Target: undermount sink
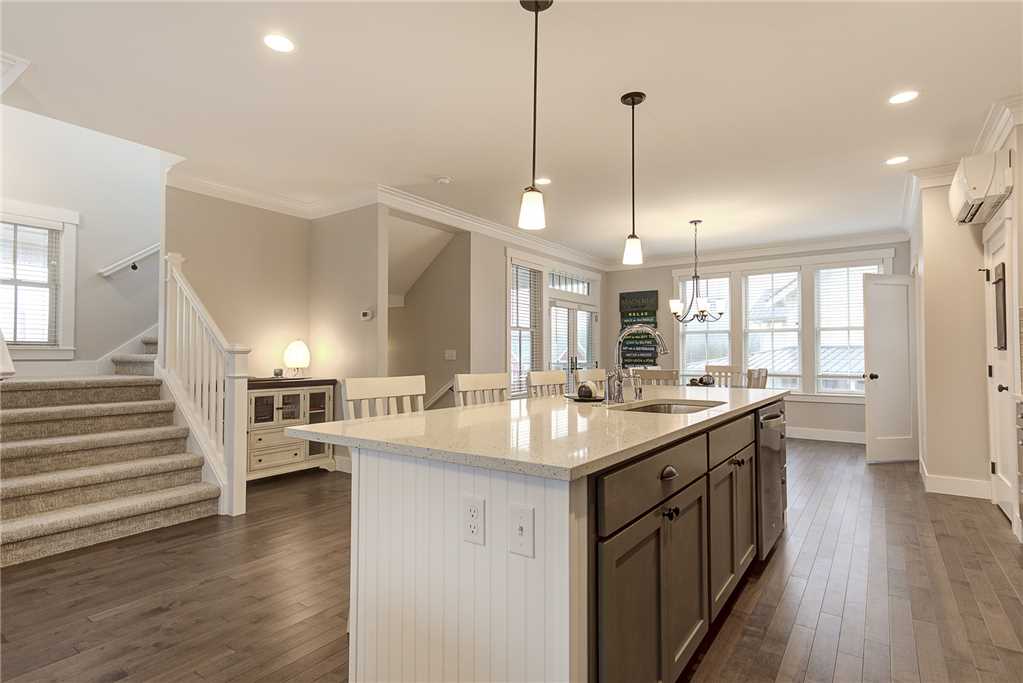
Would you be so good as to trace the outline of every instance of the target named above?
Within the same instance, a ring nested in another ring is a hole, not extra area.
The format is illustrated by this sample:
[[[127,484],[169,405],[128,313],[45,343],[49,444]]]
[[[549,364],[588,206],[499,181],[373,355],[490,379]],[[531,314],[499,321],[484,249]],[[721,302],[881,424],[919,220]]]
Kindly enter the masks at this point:
[[[698,412],[724,404],[724,402],[716,401],[684,401],[680,400],[672,401],[663,401],[645,402],[638,405],[634,405],[624,404],[620,409],[625,411],[670,414],[686,414]]]

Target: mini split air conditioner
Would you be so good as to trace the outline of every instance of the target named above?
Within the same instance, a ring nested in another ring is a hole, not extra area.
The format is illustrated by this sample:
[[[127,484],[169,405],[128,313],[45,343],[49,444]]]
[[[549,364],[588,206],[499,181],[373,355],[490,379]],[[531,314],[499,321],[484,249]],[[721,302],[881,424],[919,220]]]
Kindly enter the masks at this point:
[[[1013,181],[1010,149],[1002,151],[962,158],[957,168],[949,192],[949,206],[954,219],[959,224],[984,224],[994,215],[1012,191]]]

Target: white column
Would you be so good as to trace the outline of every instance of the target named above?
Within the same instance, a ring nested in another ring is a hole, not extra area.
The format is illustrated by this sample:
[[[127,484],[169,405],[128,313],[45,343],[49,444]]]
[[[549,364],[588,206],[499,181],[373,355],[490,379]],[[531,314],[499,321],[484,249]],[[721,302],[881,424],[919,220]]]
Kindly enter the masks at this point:
[[[235,345],[226,348],[225,383],[224,443],[224,453],[228,487],[228,491],[222,492],[224,512],[233,516],[245,514],[246,510],[247,458],[247,438],[246,433],[248,413],[247,384],[248,375],[247,362],[249,348]]]

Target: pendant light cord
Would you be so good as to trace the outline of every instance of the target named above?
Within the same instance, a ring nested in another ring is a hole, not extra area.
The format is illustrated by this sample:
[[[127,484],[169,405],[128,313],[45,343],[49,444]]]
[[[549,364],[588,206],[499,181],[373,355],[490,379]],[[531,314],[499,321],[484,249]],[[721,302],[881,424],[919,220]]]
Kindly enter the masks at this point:
[[[534,10],[534,44],[533,97],[532,130],[532,173],[529,184],[530,189],[534,187],[536,175],[537,106],[538,80],[538,31],[539,9]]]
[[[632,237],[636,237],[635,228],[635,104],[630,105],[631,113],[631,180],[632,202]]]

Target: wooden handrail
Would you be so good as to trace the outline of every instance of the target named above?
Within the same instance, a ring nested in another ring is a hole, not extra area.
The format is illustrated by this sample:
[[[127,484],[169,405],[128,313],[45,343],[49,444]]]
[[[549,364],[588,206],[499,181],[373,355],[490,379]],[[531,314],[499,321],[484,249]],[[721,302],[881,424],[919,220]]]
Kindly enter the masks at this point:
[[[136,262],[160,251],[160,243],[158,242],[143,249],[135,253],[112,263],[105,267],[98,270],[98,274],[105,278],[109,278],[114,274],[125,268],[129,267]]]

